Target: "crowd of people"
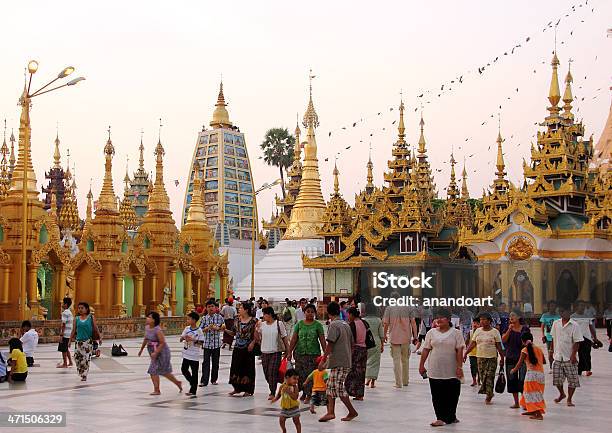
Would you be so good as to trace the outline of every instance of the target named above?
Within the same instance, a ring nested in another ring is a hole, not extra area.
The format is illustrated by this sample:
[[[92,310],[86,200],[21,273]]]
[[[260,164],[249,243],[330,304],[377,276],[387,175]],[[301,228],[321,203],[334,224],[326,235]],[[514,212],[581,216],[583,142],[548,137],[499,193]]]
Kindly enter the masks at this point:
[[[160,314],[151,311],[146,318],[145,333],[138,356],[146,349],[151,361],[148,370],[153,386],[152,395],[161,395],[160,376],[166,377],[182,393],[183,383],[174,376],[168,338],[176,338],[183,344],[181,372],[190,387],[187,396],[196,398],[198,387],[219,385],[219,361],[222,347],[231,351],[231,363],[228,381],[232,388],[229,396],[250,398],[255,392],[256,363],[261,363],[268,388],[268,400],[272,403],[280,400],[281,410],[280,421],[281,431],[286,432],[286,422],[290,417],[299,433],[300,404],[306,405],[313,414],[320,405],[326,409],[319,421],[328,422],[336,418],[336,399],[348,410],[342,421],[350,421],[360,415],[353,401],[364,401],[367,388],[375,388],[380,370],[381,357],[387,345],[393,361],[394,387],[400,389],[409,385],[409,358],[413,352],[420,356],[418,370],[423,379],[428,379],[435,416],[432,426],[441,426],[458,422],[457,411],[464,376],[463,365],[469,361],[472,387],[478,387],[486,405],[492,404],[496,392],[512,394],[512,409],[524,408],[523,414],[541,421],[547,408],[544,397],[546,363],[559,394],[553,402],[575,406],[575,390],[580,387],[580,375],[592,376],[591,349],[603,346],[595,332],[595,314],[586,302],[578,301],[572,308],[550,301],[539,320],[543,341],[535,341],[529,323],[518,310],[508,312],[505,304],[475,312],[468,309],[436,309],[389,306],[382,311],[373,304],[355,301],[331,302],[320,312],[317,299],[293,301],[287,299],[276,311],[265,299],[241,301],[229,297],[222,306],[214,298],[198,306],[186,316],[186,326],[179,337],[163,335]],[[98,355],[102,337],[87,302],[78,302],[76,317],[71,313],[72,299],[64,298],[58,349],[62,357],[57,368],[69,368],[74,364],[82,382],[87,380],[91,358]],[[35,366],[34,356],[39,336],[28,320],[22,323],[21,338],[10,338],[7,360],[0,351],[0,380],[26,381],[29,367]],[[612,308],[604,312],[609,340],[612,320]],[[69,352],[74,342],[74,356]]]

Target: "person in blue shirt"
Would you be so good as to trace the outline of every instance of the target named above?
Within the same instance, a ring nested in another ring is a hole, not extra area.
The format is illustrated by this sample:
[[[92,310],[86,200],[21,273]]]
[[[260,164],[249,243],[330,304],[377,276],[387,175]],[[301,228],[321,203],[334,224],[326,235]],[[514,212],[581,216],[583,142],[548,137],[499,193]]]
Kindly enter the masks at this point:
[[[547,347],[549,363],[550,368],[552,369],[553,359],[552,340],[552,336],[550,332],[554,321],[560,319],[560,316],[557,312],[557,306],[556,301],[552,300],[547,303],[547,311],[542,314],[540,318],[541,327],[542,333],[542,341]]]

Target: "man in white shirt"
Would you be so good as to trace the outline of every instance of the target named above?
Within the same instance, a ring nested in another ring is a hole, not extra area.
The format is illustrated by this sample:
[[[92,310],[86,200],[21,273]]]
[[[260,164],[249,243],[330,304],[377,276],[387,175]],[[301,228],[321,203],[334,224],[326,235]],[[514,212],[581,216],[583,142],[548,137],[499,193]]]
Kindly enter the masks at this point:
[[[74,320],[72,312],[70,309],[72,302],[71,298],[67,297],[63,299],[62,306],[63,311],[61,317],[60,341],[58,347],[58,351],[62,353],[62,358],[63,362],[57,364],[56,368],[66,368],[73,365],[69,349],[69,342],[72,331]]]
[[[34,329],[32,329],[32,323],[28,320],[22,321],[21,329],[22,335],[21,340],[23,347],[23,351],[26,356],[26,359],[28,367],[32,367],[34,364],[34,353],[37,347],[39,337],[37,331]]]
[[[580,327],[583,337],[583,341],[579,343],[578,354],[578,375],[582,375],[582,372],[586,372],[586,376],[592,376],[591,355],[591,351],[593,342],[599,342],[596,336],[594,324],[594,315],[586,309],[587,304],[583,301],[579,301],[576,307],[576,311],[571,315],[571,319],[575,321]]]
[[[579,344],[583,339],[583,334],[578,324],[570,318],[570,310],[569,306],[560,306],[559,311],[561,318],[553,322],[551,330],[553,358],[553,385],[557,387],[559,391],[559,396],[554,401],[558,403],[565,399],[566,395],[564,391],[564,382],[567,377],[568,383],[567,406],[574,406],[572,399],[576,388],[580,386],[577,363],[577,355]]]
[[[305,315],[304,310],[307,304],[307,300],[305,298],[301,298],[299,302],[299,304],[296,310],[296,323],[300,321],[305,319]]]

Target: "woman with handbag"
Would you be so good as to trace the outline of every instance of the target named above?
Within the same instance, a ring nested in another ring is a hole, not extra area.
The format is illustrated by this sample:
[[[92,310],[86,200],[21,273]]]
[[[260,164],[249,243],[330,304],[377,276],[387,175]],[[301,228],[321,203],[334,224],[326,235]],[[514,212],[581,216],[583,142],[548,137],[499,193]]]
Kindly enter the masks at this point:
[[[294,368],[298,371],[299,377],[298,385],[302,393],[301,400],[308,404],[312,396],[312,383],[304,383],[312,371],[318,368],[318,364],[317,359],[321,354],[326,345],[323,325],[316,318],[316,307],[312,303],[303,308],[305,317],[294,326],[294,330],[291,340],[288,356],[288,360],[295,359],[295,364]]]
[[[481,327],[475,330],[471,342],[465,350],[463,361],[465,362],[469,353],[476,347],[477,351],[478,376],[481,381],[481,386],[479,390],[479,394],[486,394],[485,404],[490,405],[494,394],[494,384],[497,366],[497,355],[500,354],[500,369],[504,368],[504,354],[501,342],[501,336],[498,330],[492,326],[492,317],[490,313],[484,312],[479,315]]]
[[[375,347],[368,349],[366,369],[366,386],[370,386],[372,389],[376,387],[375,382],[378,378],[380,367],[381,356],[384,350],[384,339],[385,335],[384,331],[384,327],[376,306],[372,303],[367,303],[365,306],[365,316],[362,320],[367,324],[373,335],[376,344]]]
[[[428,331],[423,344],[419,367],[419,373],[424,377],[428,377],[436,419],[430,425],[435,427],[458,422],[456,411],[459,399],[461,387],[461,380],[464,376],[462,365],[462,357],[465,344],[462,332],[452,326],[450,310],[440,309],[435,313],[438,326]],[[425,361],[428,361],[428,369],[425,368]]]
[[[347,393],[355,400],[363,401],[365,392],[365,382],[367,358],[368,349],[366,345],[366,335],[369,329],[365,323],[360,317],[359,309],[352,307],[348,309],[349,324],[353,335],[353,341],[351,359],[351,369],[346,379],[345,384]]]
[[[81,377],[81,381],[86,381],[89,370],[91,357],[94,353],[99,356],[99,349],[94,350],[94,341],[100,346],[102,342],[101,336],[94,318],[90,311],[89,303],[84,302],[80,302],[77,307],[78,315],[74,320],[74,324],[69,342],[76,341],[74,358],[78,373]]]
[[[138,356],[141,356],[144,349],[146,346],[151,359],[148,371],[154,387],[153,392],[149,395],[160,395],[160,376],[164,376],[178,387],[180,394],[182,391],[182,383],[172,374],[171,353],[160,326],[161,319],[158,312],[153,311],[148,314],[146,318],[145,335]]]
[[[263,316],[263,321],[258,321],[257,324],[258,337],[260,342],[261,352],[261,359],[265,377],[270,389],[268,400],[273,400],[276,395],[277,384],[282,382],[279,370],[284,351],[286,359],[287,358],[289,343],[285,326],[278,321],[272,307],[267,306],[262,309]]]
[[[520,323],[519,315],[515,312],[509,313],[509,324],[507,329],[502,336],[502,340],[505,350],[505,365],[507,380],[507,392],[512,394],[514,399],[514,404],[509,408],[516,409],[520,408],[519,401],[519,393],[523,393],[523,388],[527,366],[523,365],[515,369],[519,360],[523,346],[521,338],[522,334],[529,332],[529,327]],[[515,370],[515,374],[510,372]]]
[[[234,349],[232,355],[229,383],[235,388],[229,395],[234,396],[240,393],[243,393],[242,397],[253,396],[255,388],[255,356],[261,353],[257,344],[256,338],[256,327],[257,321],[253,316],[251,303],[246,302],[240,304],[238,311],[238,316],[235,321],[233,330],[226,330],[234,339]]]

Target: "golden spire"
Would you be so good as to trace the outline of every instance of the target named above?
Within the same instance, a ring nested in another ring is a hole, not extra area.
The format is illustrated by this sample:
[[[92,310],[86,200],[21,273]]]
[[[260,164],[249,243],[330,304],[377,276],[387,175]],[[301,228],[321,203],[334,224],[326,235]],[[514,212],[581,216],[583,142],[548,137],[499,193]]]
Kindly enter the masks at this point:
[[[304,124],[307,128],[307,140],[304,150],[303,171],[298,196],[292,209],[290,222],[283,239],[319,238],[318,231],[322,223],[322,219],[326,206],[321,190],[317,156],[317,145],[315,135],[315,128],[320,124],[314,107],[312,96],[312,81],[314,77],[310,70],[310,94],[308,107],[304,116]]]
[[[299,122],[296,117],[296,127],[294,132],[295,136],[294,153],[294,165],[296,166],[300,164],[301,162],[301,144],[300,139],[301,131],[299,127]]]
[[[14,172],[16,161],[14,149],[15,137],[13,131],[11,131],[11,135],[9,140],[11,143],[10,153],[9,162],[9,171],[12,176],[13,171]]]
[[[420,137],[418,143],[419,147],[418,148],[418,153],[423,156],[426,152],[426,142],[424,136],[424,127],[425,121],[424,123],[422,110],[421,108],[421,118],[419,123],[420,127]]]
[[[115,149],[111,140],[111,128],[109,125],[108,132],[108,138],[104,147],[105,163],[105,173],[102,187],[98,202],[98,205],[96,211],[96,215],[100,210],[117,214],[117,205],[113,186],[112,169],[112,159],[115,153]]]
[[[56,137],[54,142],[54,146],[55,144],[53,159],[54,157],[54,168],[59,169],[61,169],[61,157],[59,148],[60,142],[59,138],[58,131],[56,131]]]
[[[0,161],[0,199],[4,197],[10,188],[10,177],[8,161],[7,157],[9,153],[8,147],[6,143],[6,118],[4,121],[4,137],[2,145],[0,149],[0,153],[2,157]]]
[[[139,147],[139,169],[142,169],[144,172],[144,152],[143,137],[143,133],[141,130],[141,139]]]
[[[399,119],[398,130],[398,144],[405,144],[405,134],[404,113],[404,108],[405,110],[404,104],[402,99],[399,108],[400,115]]]
[[[38,191],[36,185],[36,176],[33,168],[31,148],[31,136],[30,113],[31,101],[27,93],[27,89],[24,83],[24,89],[19,102],[21,109],[18,146],[18,158],[12,174],[12,187],[11,191],[21,196],[24,188],[28,191],[28,196],[32,199],[38,199]],[[24,185],[24,178],[27,170],[27,185]],[[24,161],[27,157],[27,166],[24,166]]]
[[[334,181],[334,195],[339,195],[339,180],[338,175],[339,177],[339,171],[337,167],[337,162],[335,162],[334,165],[333,173]]]
[[[91,221],[92,217],[93,199],[93,195],[91,189],[91,185],[90,188],[86,197],[87,197],[86,217],[86,221]]]
[[[210,123],[210,127],[216,128],[231,127],[232,123],[229,119],[229,114],[226,108],[227,105],[224,98],[223,87],[223,83],[221,80],[220,84],[220,88],[217,102],[215,106],[216,107],[213,113],[213,117]]]
[[[309,82],[310,80],[309,89],[309,101],[306,112],[305,112],[303,120],[303,126],[310,130],[310,127],[317,128],[319,124],[318,116],[314,107],[312,96],[312,79],[316,77],[315,75],[312,75],[312,69],[310,69],[309,74]]]
[[[503,179],[505,175],[505,165],[503,155],[502,144],[504,140],[502,139],[500,130],[498,127],[497,146],[497,157],[496,166],[497,170],[496,174],[499,179]]]
[[[558,106],[561,97],[560,92],[558,80],[558,75],[557,68],[558,70],[559,61],[555,50],[551,64],[552,66],[552,74],[550,86],[548,99],[551,105],[547,110],[551,113],[549,117],[557,117],[560,110]]]
[[[565,80],[565,84],[566,84],[564,93],[563,97],[564,107],[563,105],[564,112],[562,115],[562,117],[568,120],[573,120],[574,118],[573,112],[571,113],[573,98],[571,87],[571,83],[573,82],[573,78],[571,72],[571,59],[568,65],[568,71]]]
[[[192,200],[189,206],[186,223],[195,222],[202,223],[207,225],[206,217],[202,195],[203,195],[202,187],[201,168],[197,160],[194,164],[194,175],[192,195]]]
[[[125,186],[123,199],[120,205],[119,212],[121,221],[126,230],[136,230],[138,223],[138,218],[134,209],[133,205],[129,196],[130,192],[129,188],[130,178],[128,172],[129,156],[126,163],[126,173],[124,179]]]
[[[367,180],[366,189],[370,191],[374,189],[373,178],[373,164],[371,158],[371,145],[370,143],[369,160],[368,158],[367,169]]]
[[[462,173],[461,199],[469,199],[469,192],[467,184],[467,175],[465,159],[464,160],[464,165]]]
[[[149,197],[149,211],[153,210],[158,211],[170,211],[170,207],[169,198],[165,188],[163,176],[164,167],[163,166],[163,158],[165,154],[165,151],[161,143],[161,129],[162,125],[160,120],[160,133],[154,153],[156,157],[156,173],[155,180],[152,191]]]

